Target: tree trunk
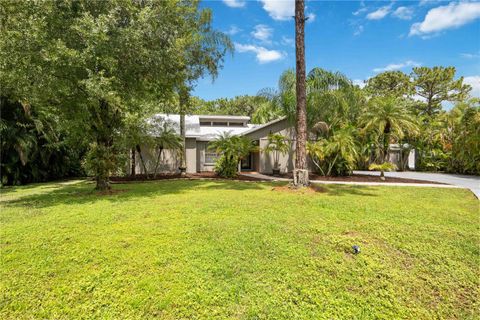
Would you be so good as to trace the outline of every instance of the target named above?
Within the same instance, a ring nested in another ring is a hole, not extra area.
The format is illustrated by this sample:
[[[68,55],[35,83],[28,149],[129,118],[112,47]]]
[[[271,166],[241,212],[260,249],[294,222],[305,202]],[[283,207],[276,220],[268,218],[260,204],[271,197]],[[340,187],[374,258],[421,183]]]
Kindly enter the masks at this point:
[[[180,171],[181,175],[186,175],[186,136],[185,119],[185,115],[187,107],[188,99],[188,92],[186,88],[182,88],[184,89],[181,89],[179,94],[180,112],[180,134],[182,142],[181,161],[180,167]]]
[[[144,173],[148,178],[148,174],[145,162],[143,158],[143,155],[142,154],[140,145],[137,144],[136,147],[136,149],[139,155],[141,164],[142,164],[144,172]]]
[[[135,148],[132,148],[131,151],[131,173],[130,173],[133,178],[136,174],[136,153]]]
[[[305,59],[305,51],[304,34],[305,18],[304,9],[305,5],[304,0],[295,0],[295,25],[296,47],[296,100],[297,104],[296,135],[296,156],[294,174],[294,186],[297,187],[307,186],[309,183],[307,164],[306,148],[307,134],[306,103],[306,82]]]

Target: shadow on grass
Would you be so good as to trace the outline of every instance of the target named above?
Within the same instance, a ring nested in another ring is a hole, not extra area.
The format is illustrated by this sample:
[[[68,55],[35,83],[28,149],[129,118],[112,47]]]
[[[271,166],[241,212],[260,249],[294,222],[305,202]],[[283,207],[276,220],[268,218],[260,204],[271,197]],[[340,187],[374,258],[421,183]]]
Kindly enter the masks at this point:
[[[285,182],[245,182],[222,180],[171,180],[128,183],[113,183],[112,193],[102,193],[95,191],[93,182],[84,180],[76,180],[63,182],[39,184],[16,188],[11,188],[7,194],[2,191],[3,195],[0,204],[5,207],[21,207],[42,208],[59,205],[84,204],[92,204],[99,201],[122,202],[134,199],[151,198],[165,195],[180,194],[197,190],[225,191],[230,190],[267,190],[273,186],[285,186]],[[379,196],[369,188],[371,187],[346,185],[321,185],[324,191],[316,193],[332,196],[356,195],[365,196]],[[15,193],[14,191],[24,191],[28,192],[35,191],[24,195]]]
[[[41,208],[65,204],[90,204],[100,201],[120,202],[127,201],[137,198],[156,197],[164,195],[180,194],[196,190],[216,190],[220,191],[229,190],[260,190],[265,188],[260,183],[254,182],[244,182],[221,180],[166,180],[164,181],[140,182],[121,184],[123,183],[116,183],[112,185],[112,192],[107,193],[95,191],[93,182],[89,181],[76,181],[76,183],[67,182],[50,184],[36,184],[28,187],[10,188],[9,192],[5,193],[2,190],[2,198],[0,204],[5,207],[28,207]],[[21,195],[14,192],[18,190],[27,191],[35,190],[35,186],[38,191],[32,194]]]
[[[374,193],[375,188],[367,186],[339,184],[331,184],[325,185],[319,184],[328,190],[327,194],[331,196],[337,196],[354,195],[374,197],[379,196],[375,191]]]

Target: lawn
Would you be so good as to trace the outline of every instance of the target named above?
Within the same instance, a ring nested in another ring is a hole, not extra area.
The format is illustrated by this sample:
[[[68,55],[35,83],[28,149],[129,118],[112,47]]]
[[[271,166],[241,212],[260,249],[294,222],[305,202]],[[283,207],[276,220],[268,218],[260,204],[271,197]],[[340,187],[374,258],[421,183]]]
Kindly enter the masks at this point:
[[[50,183],[3,189],[0,204],[1,252],[0,319],[28,319],[37,318],[60,319],[88,318],[92,319],[179,318],[297,319],[384,319],[479,318],[480,236],[479,203],[469,191],[459,189],[384,187],[329,186],[317,193],[293,193],[286,191],[273,191],[270,183],[212,181],[167,181],[114,185],[114,195],[99,195],[91,192],[93,185],[83,180],[64,183]],[[355,256],[351,251],[351,245],[360,245],[361,253]]]

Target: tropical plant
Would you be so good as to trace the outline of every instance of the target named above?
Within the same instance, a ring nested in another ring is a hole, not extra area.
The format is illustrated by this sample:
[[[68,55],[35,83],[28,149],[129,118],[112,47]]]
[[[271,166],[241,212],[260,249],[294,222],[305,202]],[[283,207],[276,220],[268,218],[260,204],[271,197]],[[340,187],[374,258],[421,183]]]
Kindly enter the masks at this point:
[[[36,107],[27,104],[23,104],[8,97],[0,96],[0,163],[1,185],[14,185],[52,180],[84,174],[79,159],[84,151],[84,146],[80,143],[75,144],[69,140],[67,128],[62,127],[61,122],[54,114],[43,112],[39,113]]]
[[[290,147],[289,143],[288,143],[286,138],[282,135],[277,133],[269,133],[268,138],[267,147],[263,150],[268,154],[273,154],[274,164],[274,168],[273,166],[274,173],[281,171],[279,165],[280,156],[285,154],[289,151]]]
[[[157,123],[153,125],[153,130],[155,130],[154,145],[155,150],[156,154],[156,159],[154,167],[154,179],[157,175],[158,168],[161,160],[164,150],[168,150],[173,153],[179,153],[182,149],[182,138],[179,136],[168,122],[164,122],[160,124]]]
[[[217,159],[215,170],[217,174],[223,177],[230,178],[237,175],[240,162],[251,152],[257,149],[252,140],[245,136],[233,135],[227,132],[226,132],[213,141],[209,145],[209,149],[214,151],[221,156]]]
[[[337,130],[332,133],[328,139],[321,139],[315,142],[308,142],[307,149],[310,157],[315,165],[323,176],[338,175],[350,175],[355,167],[355,163],[358,155],[358,148],[355,137],[356,133],[356,128],[349,126]]]
[[[383,162],[385,163],[378,164],[374,163],[369,166],[369,170],[381,171],[380,172],[380,178],[383,182],[385,179],[384,171],[392,171],[397,169],[396,165],[390,162]]]
[[[379,162],[387,162],[389,146],[392,143],[399,143],[407,135],[411,136],[418,133],[418,125],[414,117],[405,106],[402,100],[391,96],[385,97],[375,97],[370,100],[360,119],[364,131],[372,137],[372,142],[376,145],[379,152]]]

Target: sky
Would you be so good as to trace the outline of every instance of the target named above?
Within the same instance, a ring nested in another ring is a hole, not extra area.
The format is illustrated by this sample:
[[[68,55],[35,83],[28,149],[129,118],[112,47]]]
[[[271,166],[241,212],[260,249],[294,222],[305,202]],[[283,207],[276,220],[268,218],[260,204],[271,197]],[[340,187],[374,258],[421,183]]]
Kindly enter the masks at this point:
[[[358,84],[382,71],[400,70],[409,74],[414,66],[454,66],[457,70],[457,77],[462,76],[473,87],[472,94],[480,98],[480,2],[424,0],[416,1],[307,1],[305,11],[308,18],[305,29],[306,63],[307,71],[315,67],[342,72]],[[294,20],[294,0],[203,0],[199,6],[211,9],[213,14],[213,27],[228,34],[235,46],[235,52],[225,58],[224,66],[214,81],[208,77],[199,80],[193,94],[206,100],[247,94],[254,95],[264,88],[276,88],[280,74],[287,69],[295,67]]]

